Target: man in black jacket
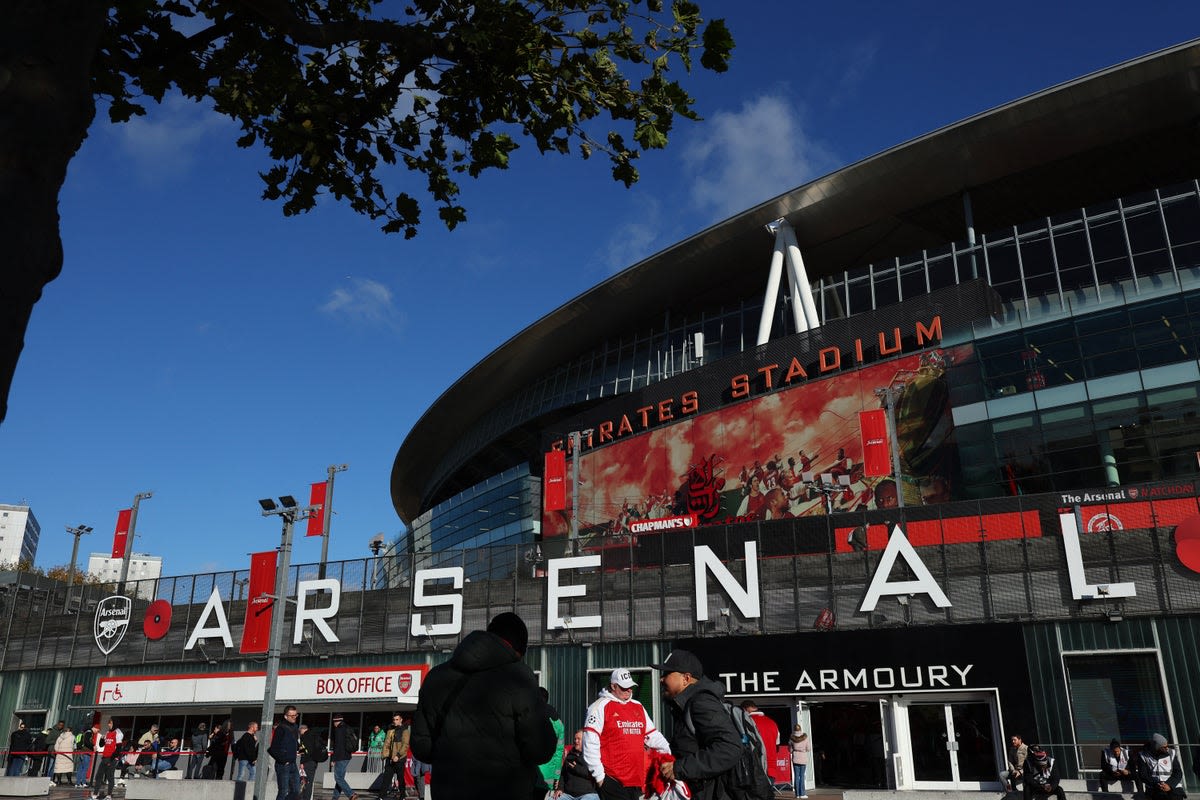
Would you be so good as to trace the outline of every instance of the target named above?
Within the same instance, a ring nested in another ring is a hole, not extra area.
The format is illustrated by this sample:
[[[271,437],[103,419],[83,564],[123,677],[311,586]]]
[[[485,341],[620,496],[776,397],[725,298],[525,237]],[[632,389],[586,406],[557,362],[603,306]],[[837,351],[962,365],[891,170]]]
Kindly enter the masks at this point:
[[[529,635],[523,620],[511,611],[497,615],[484,631],[474,631],[465,637],[448,661],[430,669],[422,685],[410,735],[412,756],[432,765],[431,780],[432,796],[438,800],[540,800],[546,793],[539,766],[550,758],[557,745],[557,737],[532,672],[522,661]]]
[[[1065,800],[1065,792],[1060,785],[1061,778],[1055,759],[1049,755],[1045,749],[1039,746],[1030,746],[1023,779],[1023,796],[1025,800],[1031,800],[1035,798],[1046,798],[1052,795],[1059,800]]]
[[[185,777],[191,779],[201,778],[203,771],[203,765],[208,744],[208,736],[207,723],[201,721],[192,733],[190,740],[191,751],[189,757],[188,766]]]
[[[302,723],[299,727],[300,734],[299,739],[299,756],[301,771],[300,800],[312,800],[319,765],[329,758],[325,739],[315,727]]]
[[[283,718],[274,729],[268,753],[275,762],[275,769],[278,789],[277,800],[297,800],[299,796],[300,784],[297,762],[299,742],[299,735],[297,727],[298,711],[294,705],[288,705],[284,710]]]
[[[583,730],[581,729],[574,733],[573,746],[565,753],[559,787],[554,793],[556,800],[600,800],[595,780],[582,757],[583,739]]]
[[[331,736],[331,758],[335,784],[332,795],[332,800],[338,800],[339,793],[344,794],[352,800],[357,800],[357,796],[347,782],[345,777],[348,766],[357,748],[357,737],[354,731],[345,724],[343,715],[335,714],[332,719],[333,725]]]
[[[27,756],[31,743],[31,737],[23,721],[19,721],[17,728],[10,734],[8,767],[6,772],[6,776],[20,776],[24,770]]]
[[[674,720],[674,735],[670,747],[676,761],[663,764],[660,771],[666,781],[681,780],[685,782],[695,800],[724,800],[731,796],[722,778],[731,771],[741,758],[742,744],[738,733],[724,705],[724,687],[704,677],[702,664],[691,651],[676,649],[662,663],[651,666],[662,673],[660,680]]]
[[[255,781],[256,763],[259,747],[257,737],[259,725],[255,720],[248,723],[246,732],[239,738],[234,746],[233,752],[236,768],[234,781],[243,781],[243,773],[248,773],[246,780],[251,782]]]

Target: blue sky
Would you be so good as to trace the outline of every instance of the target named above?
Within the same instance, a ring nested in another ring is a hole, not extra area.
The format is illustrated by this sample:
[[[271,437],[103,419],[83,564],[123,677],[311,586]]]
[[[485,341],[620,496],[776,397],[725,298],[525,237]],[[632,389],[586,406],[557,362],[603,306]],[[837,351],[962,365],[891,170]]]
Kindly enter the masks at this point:
[[[705,122],[678,126],[669,149],[641,159],[642,181],[629,191],[612,181],[604,162],[540,156],[526,146],[506,171],[463,185],[469,223],[448,234],[432,215],[415,241],[381,234],[372,223],[329,200],[306,216],[285,219],[277,205],[260,200],[263,154],[234,147],[235,125],[177,97],[124,127],[98,121],[71,167],[60,205],[66,264],[35,310],[0,436],[0,502],[30,503],[43,528],[37,564],[47,567],[68,562],[72,540],[65,525],[94,526],[80,552],[108,551],[117,514],[141,490],[156,493],[141,506],[136,550],[164,556],[166,575],[248,567],[248,553],[277,546],[280,525],[259,515],[257,498],[290,493],[302,499],[330,464],[350,464],[337,478],[330,558],[360,558],[377,531],[392,537],[402,529],[390,502],[389,473],[397,448],[421,413],[464,372],[513,334],[605,278],[708,225],[848,163],[1040,89],[1200,35],[1200,8],[1193,3],[822,3],[701,3],[708,17],[726,16],[738,44],[726,75],[699,74],[690,84]],[[318,561],[320,539],[299,539],[292,561]],[[764,233],[761,259],[729,267],[766,271],[772,242]]]

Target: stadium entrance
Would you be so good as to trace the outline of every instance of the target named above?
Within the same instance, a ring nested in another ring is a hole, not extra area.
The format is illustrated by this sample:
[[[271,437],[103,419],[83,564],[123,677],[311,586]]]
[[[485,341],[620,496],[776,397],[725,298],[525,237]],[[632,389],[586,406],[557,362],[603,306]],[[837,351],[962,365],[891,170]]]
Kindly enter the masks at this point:
[[[807,703],[812,751],[810,758],[816,787],[861,788],[886,788],[887,784],[882,707],[886,701],[824,701]]]

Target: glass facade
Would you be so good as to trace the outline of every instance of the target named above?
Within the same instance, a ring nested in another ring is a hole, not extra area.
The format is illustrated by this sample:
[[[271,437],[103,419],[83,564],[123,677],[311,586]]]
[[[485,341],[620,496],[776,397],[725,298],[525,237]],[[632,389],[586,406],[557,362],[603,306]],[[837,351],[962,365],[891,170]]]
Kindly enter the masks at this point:
[[[952,365],[949,380],[958,447],[964,472],[955,496],[977,498],[1169,479],[1196,473],[1200,446],[1200,328],[1200,247],[1200,191],[1193,180],[1033,220],[963,241],[824,277],[813,286],[821,318],[828,321],[886,307],[980,276],[998,295],[1000,306],[973,334]],[[761,295],[687,313],[666,310],[660,324],[607,342],[552,370],[462,434],[441,467],[447,475],[504,432],[581,401],[623,394],[754,346],[762,307]],[[534,539],[539,487],[527,464],[522,464],[439,503],[415,522],[410,547],[416,552]],[[795,334],[786,304],[780,304],[774,338]]]
[[[406,538],[407,551],[417,553],[456,551],[461,553],[472,549],[534,541],[540,532],[541,480],[531,475],[529,464],[521,464],[488,479],[439,504],[416,519]],[[504,570],[502,565],[490,564],[487,571]],[[394,546],[388,555],[395,555],[406,546]]]

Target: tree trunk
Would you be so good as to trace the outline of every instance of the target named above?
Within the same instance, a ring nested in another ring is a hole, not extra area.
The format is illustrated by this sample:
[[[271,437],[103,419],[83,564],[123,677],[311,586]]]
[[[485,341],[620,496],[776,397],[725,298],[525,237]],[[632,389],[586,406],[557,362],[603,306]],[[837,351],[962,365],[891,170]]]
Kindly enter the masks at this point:
[[[96,113],[91,84],[91,67],[106,21],[107,5],[96,0],[0,0],[0,248],[0,422],[6,417],[10,389],[33,308],[42,295],[43,288],[61,272],[63,255],[59,230],[58,197],[70,161],[79,148]]]

